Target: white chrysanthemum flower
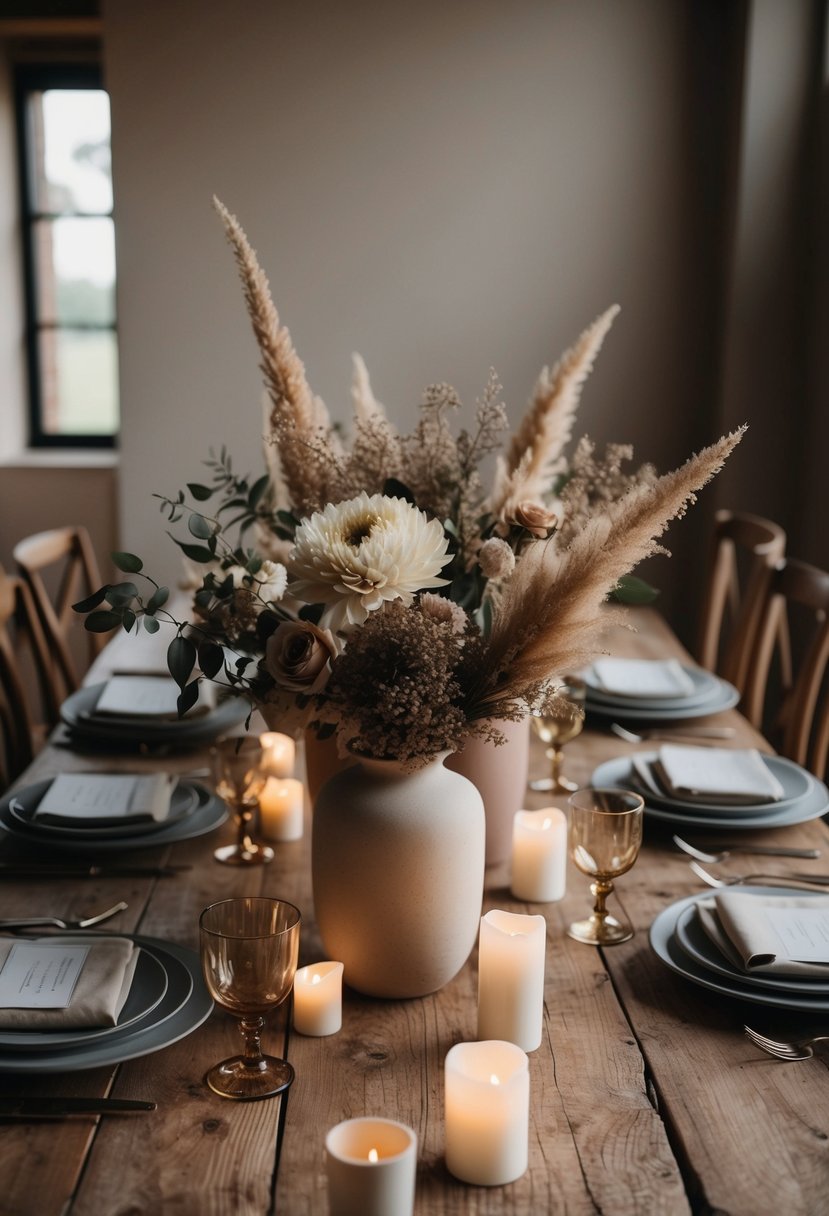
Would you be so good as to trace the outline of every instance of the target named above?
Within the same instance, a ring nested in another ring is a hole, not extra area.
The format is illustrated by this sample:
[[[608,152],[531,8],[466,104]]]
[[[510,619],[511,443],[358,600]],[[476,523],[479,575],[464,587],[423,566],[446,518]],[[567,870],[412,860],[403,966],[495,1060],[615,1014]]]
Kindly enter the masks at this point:
[[[271,603],[281,600],[287,587],[287,570],[284,564],[265,559],[255,577],[257,594],[267,603]]]
[[[360,624],[385,602],[398,599],[410,605],[417,590],[444,585],[449,581],[435,576],[449,560],[448,543],[439,520],[428,520],[425,514],[404,499],[364,493],[338,504],[329,504],[303,521],[295,533],[295,547],[289,566],[292,575],[291,594],[307,602],[328,604],[320,624],[335,631]]]

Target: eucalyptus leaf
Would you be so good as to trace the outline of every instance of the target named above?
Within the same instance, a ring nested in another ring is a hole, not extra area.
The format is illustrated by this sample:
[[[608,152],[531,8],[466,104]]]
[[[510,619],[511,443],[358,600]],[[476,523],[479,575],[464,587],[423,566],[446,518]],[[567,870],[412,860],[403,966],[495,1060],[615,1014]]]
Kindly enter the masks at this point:
[[[169,598],[169,588],[161,586],[157,588],[147,603],[145,610],[148,614],[153,614],[166,603]]]
[[[221,670],[224,664],[224,652],[221,646],[214,643],[208,642],[198,647],[198,659],[201,670],[208,679],[213,679]]]
[[[215,490],[198,483],[188,483],[187,487],[190,494],[196,501],[205,501],[211,497]]]
[[[131,582],[125,582],[118,584],[113,584],[109,586],[106,598],[113,608],[121,607],[130,603],[138,594],[138,588]]]
[[[270,478],[267,473],[258,479],[253,485],[249,491],[248,496],[248,503],[251,510],[255,509],[268,489],[270,484]]]
[[[198,701],[199,695],[199,680],[194,680],[183,688],[177,699],[177,708],[179,716],[182,717]]]
[[[183,689],[192,672],[197,656],[195,644],[189,639],[178,635],[169,643],[167,654],[168,669],[173,678],[180,688]]]
[[[143,568],[143,563],[141,559],[135,555],[127,552],[116,551],[111,554],[111,558],[116,568],[126,573],[139,573]]]
[[[103,633],[108,632],[121,624],[123,615],[120,611],[97,610],[90,613],[86,618],[84,626],[87,631],[95,633]]]
[[[204,564],[211,563],[214,559],[214,554],[208,547],[194,545],[181,541],[168,531],[168,535],[179,547],[186,556],[195,562]]]
[[[144,630],[148,633],[153,634],[159,631],[160,625],[158,621],[152,616],[145,616],[143,619]]]
[[[129,632],[135,624],[136,620],[136,614],[132,609],[128,607],[124,609],[122,617],[122,625],[125,631]]]
[[[85,599],[72,605],[73,611],[83,614],[90,612],[104,601],[107,597],[109,589],[109,585],[105,585]]]
[[[208,540],[213,536],[215,530],[213,525],[203,516],[197,513],[192,513],[188,520],[188,528],[192,535],[199,539]]]
[[[630,605],[645,605],[653,603],[659,595],[659,590],[637,576],[628,574],[622,577],[610,593],[609,598],[619,603]]]

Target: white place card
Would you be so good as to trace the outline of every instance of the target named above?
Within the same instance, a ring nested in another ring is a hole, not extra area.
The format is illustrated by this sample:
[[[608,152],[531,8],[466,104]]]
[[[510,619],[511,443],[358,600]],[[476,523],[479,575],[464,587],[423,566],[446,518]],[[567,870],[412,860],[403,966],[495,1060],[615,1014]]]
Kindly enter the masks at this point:
[[[767,767],[757,749],[723,749],[708,747],[673,745],[665,745],[660,748],[658,774],[663,777],[670,791],[680,798],[709,797],[719,800],[770,802],[780,800],[785,794],[780,783]]]
[[[94,709],[94,715],[178,720],[177,701],[180,690],[170,677],[127,675],[113,677],[107,682],[98,699]],[[202,681],[199,691],[199,702],[189,711],[188,716],[196,716],[210,711],[215,705],[215,686],[208,681]]]
[[[592,666],[592,682],[607,693],[638,698],[673,698],[691,695],[696,689],[693,681],[678,660],[648,660],[603,658],[595,660]]]
[[[779,940],[780,948],[776,953],[776,957],[804,963],[829,963],[829,907],[817,908],[765,908],[764,913],[769,928]]]
[[[16,943],[9,952],[0,974],[0,1008],[53,1009],[65,1009],[70,1005],[73,992],[89,951],[90,946],[37,943]]]
[[[33,815],[33,821],[47,822],[60,820],[91,821],[98,825],[150,819],[160,822],[167,818],[175,778],[163,773],[146,775],[122,774],[73,773],[57,775],[40,801]]]

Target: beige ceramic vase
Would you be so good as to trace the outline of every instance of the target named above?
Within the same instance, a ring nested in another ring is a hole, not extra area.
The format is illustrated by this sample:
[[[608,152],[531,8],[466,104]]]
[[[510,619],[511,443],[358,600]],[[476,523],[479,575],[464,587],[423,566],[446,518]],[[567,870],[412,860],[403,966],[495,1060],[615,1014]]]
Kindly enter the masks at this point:
[[[327,957],[344,963],[344,982],[366,995],[391,998],[419,997],[437,990],[455,976],[469,956],[477,938],[483,895],[485,834],[484,805],[475,786],[443,766],[443,754],[412,773],[396,761],[364,759],[332,777],[319,792],[313,817],[312,866],[316,917]]]
[[[528,775],[530,736],[528,717],[517,722],[500,720],[492,723],[505,736],[505,742],[498,746],[477,737],[468,738],[463,749],[450,755],[446,761],[447,767],[465,776],[476,785],[484,801],[486,820],[486,865],[494,865],[505,861],[510,855],[515,814],[524,807]]]

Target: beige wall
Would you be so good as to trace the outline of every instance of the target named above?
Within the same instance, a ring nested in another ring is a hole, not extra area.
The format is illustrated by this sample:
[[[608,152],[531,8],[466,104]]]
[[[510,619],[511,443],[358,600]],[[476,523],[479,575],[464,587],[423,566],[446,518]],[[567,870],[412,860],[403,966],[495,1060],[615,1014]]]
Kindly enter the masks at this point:
[[[351,350],[363,353],[378,394],[401,424],[413,424],[420,391],[431,380],[450,380],[471,407],[494,364],[514,418],[522,408],[536,374],[600,311],[616,300],[623,308],[583,399],[581,426],[599,440],[632,440],[640,457],[668,467],[714,436],[693,406],[689,346],[695,327],[687,305],[685,95],[686,5],[658,0],[502,3],[498,0],[430,0],[407,6],[368,0],[347,4],[246,0],[245,4],[107,0],[104,13],[107,82],[112,98],[119,269],[123,422],[121,496],[124,543],[172,574],[176,563],[151,491],[171,491],[197,476],[207,447],[228,442],[242,468],[259,465],[260,393],[255,353],[229,251],[209,201],[215,191],[240,218],[269,273],[276,299],[309,370],[312,385],[340,418],[347,410]],[[651,577],[667,583],[669,566],[662,560]]]

